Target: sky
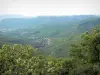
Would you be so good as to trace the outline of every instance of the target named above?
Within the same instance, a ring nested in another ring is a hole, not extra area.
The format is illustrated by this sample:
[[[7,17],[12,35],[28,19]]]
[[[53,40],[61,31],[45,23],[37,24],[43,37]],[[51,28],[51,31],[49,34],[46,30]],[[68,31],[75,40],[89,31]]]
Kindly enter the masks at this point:
[[[18,14],[26,16],[55,16],[70,15],[100,15],[100,0],[0,0],[0,15],[11,14]]]

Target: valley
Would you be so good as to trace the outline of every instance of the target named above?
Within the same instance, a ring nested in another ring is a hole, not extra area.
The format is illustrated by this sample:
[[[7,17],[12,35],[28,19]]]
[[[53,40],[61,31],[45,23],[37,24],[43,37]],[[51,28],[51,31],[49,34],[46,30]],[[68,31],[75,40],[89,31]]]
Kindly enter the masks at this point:
[[[68,52],[70,48],[70,44],[74,42],[77,42],[80,38],[82,33],[86,32],[87,31],[91,31],[92,29],[100,24],[100,17],[92,15],[77,15],[73,16],[42,16],[30,18],[16,17],[4,18],[0,20],[0,44],[6,44],[4,43],[15,44],[22,44],[24,45],[29,44],[38,49],[42,50],[48,54],[51,55],[59,57],[64,57],[68,56]]]

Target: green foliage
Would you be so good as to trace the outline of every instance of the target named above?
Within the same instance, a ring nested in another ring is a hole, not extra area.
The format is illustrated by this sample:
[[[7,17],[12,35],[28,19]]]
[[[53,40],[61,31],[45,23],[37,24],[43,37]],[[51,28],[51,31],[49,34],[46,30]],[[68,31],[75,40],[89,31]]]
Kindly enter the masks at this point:
[[[72,50],[71,48],[70,54],[72,57],[76,57],[81,59],[82,60],[87,60],[87,62],[95,63],[98,62],[96,63],[100,62],[100,56],[99,58],[100,52],[100,29],[99,26],[97,30],[95,29],[90,33],[86,32],[82,37],[83,39],[80,43],[79,45],[72,45]]]
[[[70,73],[70,75],[100,75],[100,69],[99,65],[97,65],[85,64],[86,65],[81,65],[76,68],[73,69]]]
[[[97,29],[93,29],[90,33],[88,32],[84,33],[82,36],[82,41],[78,44],[72,44],[72,47],[70,51],[70,55],[73,59],[75,63],[74,64],[76,65],[74,69],[70,72],[71,74],[72,75],[100,75],[100,27],[99,25]]]
[[[72,61],[73,60],[70,60],[59,58],[46,57],[41,55],[40,54],[37,49],[35,49],[31,46],[24,46],[16,44],[11,46],[9,45],[3,45],[1,49],[0,50],[0,74],[3,75],[64,75],[69,74],[69,71],[73,68]]]

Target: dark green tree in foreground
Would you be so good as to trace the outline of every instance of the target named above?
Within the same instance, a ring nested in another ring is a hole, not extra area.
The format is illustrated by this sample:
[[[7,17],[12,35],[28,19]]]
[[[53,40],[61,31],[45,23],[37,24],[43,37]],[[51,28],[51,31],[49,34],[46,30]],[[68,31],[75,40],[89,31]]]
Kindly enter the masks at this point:
[[[86,32],[86,33],[82,35],[82,41],[78,44],[73,44],[71,49],[70,52],[70,56],[74,57],[75,58],[80,59],[82,62],[83,60],[86,61],[88,63],[99,63],[100,61],[100,27],[96,28],[98,29],[95,29],[91,32],[90,33]]]
[[[75,75],[75,72],[77,72],[76,75],[100,75],[100,27],[96,28],[98,29],[93,29],[92,32],[87,32],[83,35],[82,36],[82,41],[78,44],[73,44],[71,49],[70,52],[70,56],[74,59],[76,64],[76,68],[74,70],[74,74],[72,75]]]

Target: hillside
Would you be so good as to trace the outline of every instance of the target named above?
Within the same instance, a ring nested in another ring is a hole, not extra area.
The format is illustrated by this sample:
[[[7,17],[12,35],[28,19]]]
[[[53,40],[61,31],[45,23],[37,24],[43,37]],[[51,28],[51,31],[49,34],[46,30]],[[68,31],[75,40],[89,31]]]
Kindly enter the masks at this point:
[[[94,18],[90,18],[86,20],[84,20],[80,23],[78,27],[80,28],[78,29],[81,29],[85,31],[89,31],[99,25],[100,25],[100,17],[96,17]]]
[[[100,24],[100,18],[99,16],[89,15],[77,15],[73,16],[43,16],[27,18],[6,18],[0,21],[0,30],[2,34],[0,37],[4,37],[0,39],[1,41],[0,43],[3,44],[4,42],[9,44],[30,44],[36,48],[42,50],[48,54],[53,56],[62,57],[64,56],[65,57],[69,55],[68,52],[70,48],[70,44],[72,43],[76,43],[80,38],[82,33],[87,31],[91,31],[91,29],[95,27],[99,24]],[[2,39],[5,38],[5,40]]]

